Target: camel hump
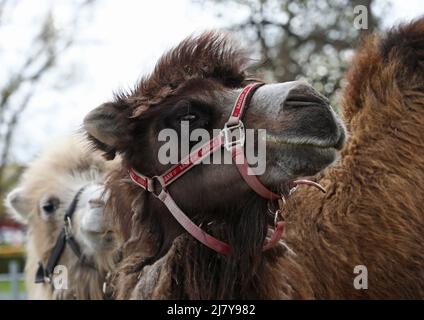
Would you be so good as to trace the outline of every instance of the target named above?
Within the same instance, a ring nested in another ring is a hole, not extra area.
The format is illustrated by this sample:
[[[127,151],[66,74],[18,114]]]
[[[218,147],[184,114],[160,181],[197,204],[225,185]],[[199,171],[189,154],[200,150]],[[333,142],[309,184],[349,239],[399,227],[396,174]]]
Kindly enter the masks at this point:
[[[389,62],[395,59],[399,61],[406,72],[410,74],[419,75],[419,70],[424,78],[424,16],[421,17],[412,21],[412,22],[401,24],[389,30],[381,39],[379,45],[379,50],[384,61]]]
[[[424,90],[424,16],[408,23],[400,24],[381,34],[373,34],[364,38],[355,54],[350,67],[345,77],[346,84],[342,100],[344,120],[349,123],[353,117],[367,106],[371,107],[367,114],[373,115],[382,111],[381,104],[387,104],[396,96],[398,101],[405,101],[404,95],[412,90],[419,91]],[[390,103],[391,107],[386,110],[393,116],[393,108],[402,109],[404,104],[394,105]],[[371,98],[381,103],[371,104]]]

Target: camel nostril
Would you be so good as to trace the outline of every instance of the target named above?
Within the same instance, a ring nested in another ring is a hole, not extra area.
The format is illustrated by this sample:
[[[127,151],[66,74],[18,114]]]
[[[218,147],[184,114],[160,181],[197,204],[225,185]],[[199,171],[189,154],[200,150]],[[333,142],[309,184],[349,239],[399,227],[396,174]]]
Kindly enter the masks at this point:
[[[301,84],[291,89],[286,98],[284,102],[284,107],[301,107],[321,105],[322,106],[329,106],[329,100],[318,92],[312,87],[305,84]]]

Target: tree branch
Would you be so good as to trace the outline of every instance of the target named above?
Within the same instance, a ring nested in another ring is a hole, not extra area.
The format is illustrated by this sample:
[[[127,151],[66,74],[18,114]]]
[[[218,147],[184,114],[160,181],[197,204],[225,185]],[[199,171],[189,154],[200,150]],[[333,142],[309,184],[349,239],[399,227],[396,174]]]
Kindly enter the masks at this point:
[[[0,191],[4,184],[4,176],[8,161],[8,156],[9,156],[12,139],[21,115],[26,108],[32,96],[34,91],[30,90],[26,95],[15,112],[13,114],[7,126],[7,131],[4,140],[3,147],[0,158]]]
[[[86,0],[75,6],[75,13],[68,27],[70,32],[64,35],[63,32],[59,33],[54,27],[54,22],[50,11],[48,12],[38,32],[32,41],[28,54],[18,70],[11,75],[6,83],[0,91],[0,133],[2,133],[1,141],[0,160],[0,195],[9,182],[10,178],[16,179],[15,174],[5,180],[5,172],[8,167],[8,162],[14,135],[20,121],[21,115],[28,106],[31,99],[36,93],[36,86],[40,81],[54,66],[58,57],[74,43],[75,35],[75,29],[77,29],[81,16],[81,11],[88,6],[93,4],[96,0]],[[23,96],[18,106],[14,107],[11,103],[13,96]],[[0,0],[0,16],[3,11],[6,0]],[[6,111],[10,117],[9,121],[5,117]]]

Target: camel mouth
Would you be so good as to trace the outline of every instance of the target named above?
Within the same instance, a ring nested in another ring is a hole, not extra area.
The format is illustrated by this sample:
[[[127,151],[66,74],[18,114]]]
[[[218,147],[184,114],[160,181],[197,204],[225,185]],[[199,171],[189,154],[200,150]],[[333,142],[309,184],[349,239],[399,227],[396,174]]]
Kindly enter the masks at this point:
[[[105,242],[109,242],[113,241],[114,237],[114,232],[109,230],[103,229],[105,230],[87,230],[83,231],[84,235],[88,238],[94,240],[94,239],[98,239],[97,241],[101,240],[101,241]]]
[[[325,97],[319,94],[315,93],[304,94],[295,92],[292,90],[289,94],[284,103],[285,108],[286,107],[296,107],[319,106],[324,106],[326,107],[330,105],[330,104],[329,100]],[[312,90],[308,87],[304,87],[309,91]]]
[[[96,249],[94,250],[99,250],[106,251],[114,249],[116,244],[116,239],[113,231],[108,230],[96,231],[92,230],[90,231],[84,232],[84,237],[85,241],[89,243],[91,248],[92,247]]]
[[[268,134],[266,136],[266,143],[270,145],[278,148],[291,147],[301,147],[306,148],[317,149],[323,151],[332,151],[336,152],[342,149],[345,140],[344,135],[340,135],[335,140],[332,136],[330,139],[300,138],[296,138],[292,139]]]
[[[334,163],[340,158],[340,154],[339,150],[340,146],[339,138],[332,140],[323,140],[299,139],[292,141],[273,136],[267,136],[267,140],[266,169],[262,179],[273,191],[287,197],[290,193],[294,181],[303,177],[310,177],[314,176]]]
[[[84,232],[89,235],[96,236],[102,236],[107,232],[104,230],[85,230]]]

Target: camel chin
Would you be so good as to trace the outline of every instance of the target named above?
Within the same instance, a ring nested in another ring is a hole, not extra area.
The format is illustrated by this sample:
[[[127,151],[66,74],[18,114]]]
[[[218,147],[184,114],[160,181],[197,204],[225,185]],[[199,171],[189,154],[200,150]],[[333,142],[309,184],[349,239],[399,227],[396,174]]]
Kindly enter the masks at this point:
[[[296,141],[270,135],[266,136],[267,148],[267,163],[266,170],[261,180],[273,189],[282,189],[292,181],[304,177],[309,177],[314,176],[333,164],[340,159],[340,151],[344,146],[346,139],[345,131],[341,122],[338,122],[340,126],[340,130],[336,130],[328,135],[326,138],[321,140],[308,138],[300,139]],[[336,122],[339,120],[335,118]]]
[[[110,224],[105,217],[104,212],[105,199],[104,192],[104,185],[98,184],[91,184],[86,186],[80,196],[80,206],[76,212],[76,216],[78,216],[78,223],[80,224],[78,230],[77,237],[81,239],[86,246],[88,251],[96,252],[97,251],[104,251],[113,249],[116,245],[115,237]]]

